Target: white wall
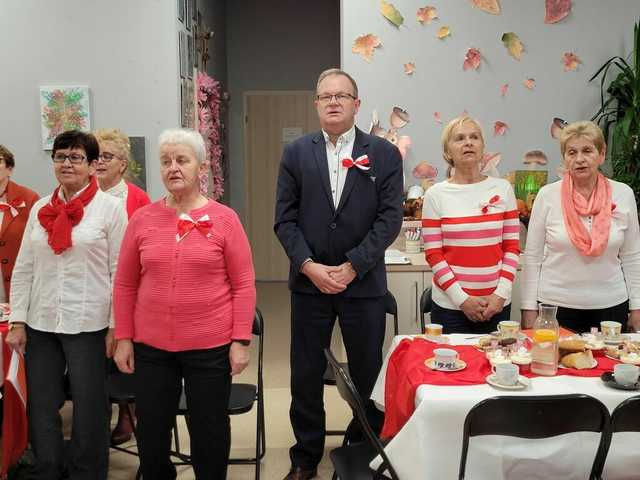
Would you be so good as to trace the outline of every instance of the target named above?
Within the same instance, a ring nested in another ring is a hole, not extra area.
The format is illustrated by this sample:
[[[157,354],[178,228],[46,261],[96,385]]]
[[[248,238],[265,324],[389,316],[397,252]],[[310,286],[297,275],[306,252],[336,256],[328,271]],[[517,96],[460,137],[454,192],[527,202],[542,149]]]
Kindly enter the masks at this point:
[[[345,70],[353,74],[359,85],[362,102],[358,123],[361,128],[368,129],[373,109],[377,109],[383,125],[389,126],[389,114],[393,106],[401,106],[411,114],[411,123],[399,132],[411,137],[413,146],[405,162],[406,185],[418,183],[411,175],[411,169],[423,159],[438,167],[441,180],[447,167],[441,157],[440,134],[443,127],[434,121],[433,112],[440,111],[444,123],[466,110],[483,124],[487,151],[502,151],[501,173],[523,168],[522,157],[527,150],[542,149],[549,158],[550,179],[554,178],[560,158],[558,144],[549,135],[550,120],[556,116],[569,120],[589,119],[595,112],[599,101],[599,85],[586,82],[610,56],[628,54],[631,49],[633,23],[640,15],[640,2],[636,0],[582,0],[573,2],[573,12],[559,24],[544,25],[544,0],[500,0],[502,15],[494,16],[473,8],[468,0],[392,0],[406,20],[398,30],[379,14],[378,2],[367,0],[342,0],[341,5],[342,22],[341,41],[342,64]],[[355,37],[368,33],[379,35],[383,46],[375,51],[372,63],[368,63],[351,51]],[[525,51],[520,62],[509,56],[501,41],[504,32],[516,32],[525,45]],[[462,66],[465,54],[470,47],[478,48],[484,57],[478,71],[463,71]],[[420,25],[416,19],[416,11],[428,4],[436,7],[440,18],[429,25]],[[561,57],[565,51],[574,51],[584,63],[574,72],[564,72]],[[493,137],[493,125],[496,120],[504,121],[511,127],[504,137]],[[436,39],[436,30],[444,25],[451,26],[452,36],[444,40]],[[411,77],[404,74],[403,63],[416,62],[416,71]],[[523,80],[528,77],[536,78],[535,90],[524,89]],[[499,88],[504,82],[510,85],[506,97],[500,97]]]
[[[339,64],[339,9],[338,0],[305,1],[293,0],[227,0],[227,47],[229,91],[231,96],[229,122],[229,166],[230,172],[231,206],[242,216],[244,212],[244,146],[243,93],[250,90],[314,90],[318,74],[325,69]]]
[[[0,60],[2,71],[0,78],[0,141],[13,151],[16,157],[15,180],[43,194],[49,193],[55,185],[49,153],[42,150],[39,115],[39,85],[88,85],[91,90],[91,128],[118,127],[131,136],[145,136],[149,192],[152,198],[159,198],[164,192],[159,176],[157,138],[162,129],[179,126],[179,97],[176,20],[176,0],[1,0],[0,5]]]

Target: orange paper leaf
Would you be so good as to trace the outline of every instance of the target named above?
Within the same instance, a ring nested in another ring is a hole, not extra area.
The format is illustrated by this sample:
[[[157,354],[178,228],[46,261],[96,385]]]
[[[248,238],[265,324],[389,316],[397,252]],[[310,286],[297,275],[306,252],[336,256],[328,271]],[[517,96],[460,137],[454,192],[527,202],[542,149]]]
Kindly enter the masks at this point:
[[[545,0],[545,18],[544,22],[547,24],[551,24],[556,23],[563,19],[570,13],[571,9],[571,0]]]
[[[404,70],[405,74],[410,75],[411,75],[414,73],[415,69],[415,63],[410,62],[404,64]]]
[[[400,27],[404,21],[403,17],[393,4],[389,3],[384,0],[380,0],[380,10],[381,14],[395,26]]]
[[[442,121],[440,112],[437,111],[433,113],[434,118],[437,123],[442,124]]]
[[[583,62],[572,52],[565,52],[563,56],[564,71],[575,71],[579,65]]]
[[[376,35],[370,34],[357,37],[352,47],[352,52],[361,55],[365,60],[369,62],[372,60],[374,49],[379,47],[382,45],[380,39]]]
[[[422,24],[430,24],[433,20],[438,18],[436,8],[432,6],[426,6],[417,10],[417,20]]]
[[[505,96],[508,90],[509,85],[507,84],[505,84],[500,87],[500,92],[501,96]]]
[[[474,6],[487,13],[495,15],[500,15],[500,5],[498,0],[471,0],[471,2]]]
[[[535,79],[531,78],[528,78],[524,80],[523,83],[526,88],[530,90],[533,90],[535,86]]]
[[[437,33],[437,38],[442,39],[443,39],[446,37],[451,35],[450,27],[448,26],[444,26],[440,28]]]
[[[505,135],[507,129],[509,128],[507,124],[501,121],[496,121],[494,124],[494,136],[501,135]]]
[[[481,61],[481,54],[479,50],[474,48],[469,48],[465,56],[465,59],[463,65],[464,70],[472,69],[476,70],[479,68]]]
[[[523,45],[517,34],[513,32],[509,32],[503,34],[501,39],[504,45],[508,50],[509,54],[516,60],[520,60],[524,49]]]

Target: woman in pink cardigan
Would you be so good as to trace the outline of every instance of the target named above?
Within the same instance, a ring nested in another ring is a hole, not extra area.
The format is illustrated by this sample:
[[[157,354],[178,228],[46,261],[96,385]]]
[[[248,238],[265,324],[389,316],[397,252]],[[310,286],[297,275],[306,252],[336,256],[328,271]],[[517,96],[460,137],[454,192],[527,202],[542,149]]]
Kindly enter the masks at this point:
[[[240,373],[249,362],[249,345],[256,302],[255,279],[249,243],[238,217],[233,210],[203,196],[199,190],[199,174],[205,170],[205,146],[200,134],[191,130],[167,130],[159,137],[161,176],[168,193],[165,198],[140,209],[131,219],[122,244],[114,288],[114,304],[117,344],[115,360],[122,373],[136,373],[137,435],[143,477],[156,480],[175,479],[176,471],[169,458],[171,428],[174,423],[183,380],[191,421],[190,427],[192,462],[197,479],[225,479],[230,445],[230,428],[227,410],[232,375]]]

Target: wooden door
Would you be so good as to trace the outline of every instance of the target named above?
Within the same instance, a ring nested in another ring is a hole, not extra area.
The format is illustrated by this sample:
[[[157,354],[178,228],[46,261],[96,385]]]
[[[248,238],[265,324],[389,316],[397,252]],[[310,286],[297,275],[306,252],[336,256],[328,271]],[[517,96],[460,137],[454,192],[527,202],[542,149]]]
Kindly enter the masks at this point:
[[[311,91],[293,92],[245,92],[245,198],[246,212],[245,225],[252,249],[255,270],[257,280],[270,281],[286,281],[288,277],[289,261],[273,231],[276,187],[279,164],[285,144],[304,134],[319,130],[319,124],[314,104],[315,93]]]

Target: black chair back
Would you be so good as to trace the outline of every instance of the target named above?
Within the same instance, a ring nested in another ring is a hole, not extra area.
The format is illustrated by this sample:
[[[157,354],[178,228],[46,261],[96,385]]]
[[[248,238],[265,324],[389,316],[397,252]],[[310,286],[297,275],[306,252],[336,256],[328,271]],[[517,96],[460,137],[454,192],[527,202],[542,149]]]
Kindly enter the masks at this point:
[[[382,462],[376,473],[381,476],[384,472],[388,472],[393,480],[398,480],[399,478],[388,458],[381,442],[372,429],[366,417],[365,410],[360,397],[352,381],[329,349],[324,349],[325,355],[329,364],[333,370],[339,395],[349,404],[362,430],[371,446],[375,449],[376,453],[382,457]]]
[[[420,299],[420,308],[421,334],[425,334],[425,326],[426,324],[425,317],[432,309],[432,287],[427,287],[423,292]]]
[[[640,432],[640,395],[627,399],[618,405],[611,415],[610,428],[610,435],[619,432]],[[603,472],[610,444],[609,442],[606,450],[602,453],[599,462],[601,471]]]
[[[394,324],[393,323],[394,331],[394,335],[397,336],[399,332],[398,321],[398,309],[397,302],[393,294],[388,290],[384,297],[385,310],[386,314],[392,315]]]
[[[485,435],[501,435],[532,439],[546,438],[568,433],[589,431],[602,433],[592,467],[590,479],[599,479],[603,469],[598,459],[608,448],[611,436],[609,430],[610,416],[606,407],[596,398],[582,394],[571,394],[567,395],[533,396],[501,396],[485,399],[474,406],[465,418],[463,442],[459,473],[459,480],[464,478],[470,437]]]

